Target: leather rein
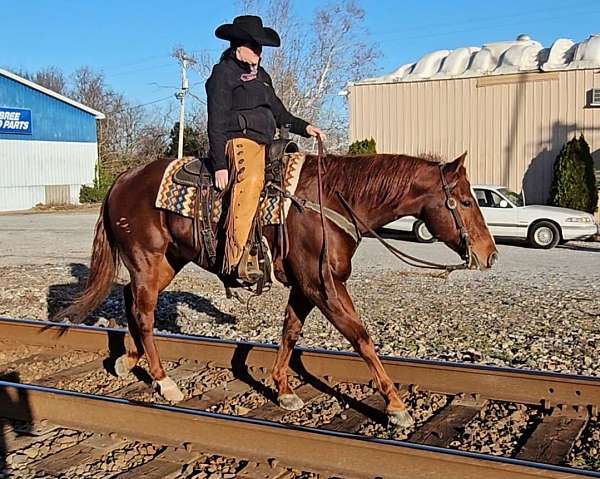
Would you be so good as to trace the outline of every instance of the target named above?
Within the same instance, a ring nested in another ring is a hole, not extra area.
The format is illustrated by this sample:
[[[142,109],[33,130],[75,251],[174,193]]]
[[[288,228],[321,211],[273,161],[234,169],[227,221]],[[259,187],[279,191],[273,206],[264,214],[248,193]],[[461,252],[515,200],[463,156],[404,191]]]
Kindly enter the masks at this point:
[[[355,226],[359,225],[375,238],[398,259],[411,266],[426,269],[441,270],[448,274],[453,271],[466,269],[470,267],[473,258],[471,241],[463,221],[458,211],[458,202],[452,195],[456,182],[448,184],[443,172],[444,164],[440,163],[439,168],[442,187],[445,197],[445,205],[451,213],[456,225],[459,230],[461,239],[466,248],[466,252],[462,257],[464,262],[462,264],[448,265],[429,261],[409,255],[389,243],[373,230],[355,211],[341,193],[336,191],[338,198],[352,219]],[[320,267],[320,272],[323,283],[332,282],[331,271],[328,260],[328,251],[327,230],[325,226],[325,217],[332,218],[326,213],[329,208],[323,207],[322,196],[322,165],[325,155],[321,137],[317,135],[318,149],[317,163],[318,179],[318,198],[323,238],[323,242]],[[296,202],[302,204],[302,200],[295,198]]]

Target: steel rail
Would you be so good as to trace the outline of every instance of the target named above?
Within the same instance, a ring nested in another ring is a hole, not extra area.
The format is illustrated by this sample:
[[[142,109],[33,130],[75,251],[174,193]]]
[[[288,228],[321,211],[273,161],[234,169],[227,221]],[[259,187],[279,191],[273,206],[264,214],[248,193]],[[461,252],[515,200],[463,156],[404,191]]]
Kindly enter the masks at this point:
[[[600,473],[452,450],[397,441],[374,439],[346,433],[326,431],[306,427],[286,425],[248,418],[237,417],[177,407],[134,403],[124,399],[99,396],[44,387],[0,381],[0,416],[28,421],[45,419],[62,426],[107,433],[114,433],[136,439],[204,451],[263,461],[275,457],[282,463],[314,471],[359,478],[373,477],[422,479],[436,477],[463,479],[491,479],[600,477]]]
[[[596,414],[600,408],[600,377],[586,376],[428,360],[383,357],[382,362],[393,380],[399,384],[416,385],[425,390],[442,394],[454,395],[463,393],[476,394],[489,399],[535,405],[563,405],[589,409]],[[18,320],[0,317],[0,339],[42,346],[60,346],[87,351],[105,351],[116,357],[123,353],[126,330],[120,329],[79,326],[31,320]],[[156,339],[161,356],[165,360],[185,359],[211,362],[216,366],[234,369],[252,367],[270,368],[274,362],[277,349],[275,345],[231,341],[205,337],[157,334]],[[340,381],[367,383],[372,378],[362,359],[353,353],[297,348],[292,357],[291,366],[294,371],[306,378],[331,376]]]

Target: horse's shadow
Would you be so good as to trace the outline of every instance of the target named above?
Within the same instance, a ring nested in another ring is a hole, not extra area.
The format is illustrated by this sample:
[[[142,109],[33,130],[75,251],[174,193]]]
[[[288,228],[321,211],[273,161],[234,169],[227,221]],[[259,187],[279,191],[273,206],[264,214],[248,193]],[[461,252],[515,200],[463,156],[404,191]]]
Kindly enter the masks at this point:
[[[206,315],[219,324],[226,323],[235,323],[235,317],[215,307],[211,301],[193,293],[182,291],[165,291],[159,295],[155,318],[155,328],[162,330],[167,330],[172,333],[182,333],[181,328],[177,321],[179,316],[178,307],[184,305],[196,312]],[[50,319],[62,309],[70,304],[78,294],[84,290],[89,271],[88,267],[79,263],[71,263],[70,266],[72,275],[77,281],[61,284],[49,285],[47,299],[47,314]],[[126,321],[124,313],[123,294],[123,285],[115,285],[106,299],[97,309],[88,315],[85,324],[95,324],[100,318],[113,318],[119,326],[126,326]]]
[[[7,464],[6,460],[9,454],[10,446],[9,441],[7,436],[14,435],[19,436],[28,435],[32,427],[32,413],[30,405],[29,396],[26,389],[18,389],[16,394],[8,394],[7,388],[0,388],[0,410],[5,411],[4,417],[0,417],[0,476],[5,477],[11,477],[11,469]],[[2,381],[9,383],[21,383],[19,373],[15,371],[2,371]],[[10,419],[18,420],[16,423]]]

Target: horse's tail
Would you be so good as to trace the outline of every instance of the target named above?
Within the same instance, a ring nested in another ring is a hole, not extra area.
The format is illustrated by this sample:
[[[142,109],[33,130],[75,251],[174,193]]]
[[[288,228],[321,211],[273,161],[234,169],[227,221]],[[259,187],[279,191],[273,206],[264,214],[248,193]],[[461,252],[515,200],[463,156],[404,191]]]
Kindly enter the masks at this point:
[[[84,291],[77,296],[72,304],[57,313],[52,320],[59,321],[66,319],[73,323],[80,323],[84,321],[88,314],[98,307],[110,293],[120,262],[119,253],[111,233],[107,213],[107,204],[110,193],[110,189],[100,209],[100,214],[96,224],[89,274]]]

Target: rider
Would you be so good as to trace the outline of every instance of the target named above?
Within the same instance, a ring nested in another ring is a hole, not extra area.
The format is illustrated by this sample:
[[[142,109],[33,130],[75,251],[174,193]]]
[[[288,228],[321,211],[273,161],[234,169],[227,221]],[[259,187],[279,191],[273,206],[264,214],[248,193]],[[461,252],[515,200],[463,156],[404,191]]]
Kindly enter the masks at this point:
[[[290,124],[290,132],[307,137],[324,135],[320,129],[289,113],[274,91],[271,77],[260,65],[262,46],[280,47],[280,38],[275,30],[263,26],[261,17],[246,15],[236,17],[232,23],[219,26],[215,32],[216,37],[230,41],[230,47],[223,52],[219,63],[215,65],[206,83],[208,114],[208,131],[211,163],[214,173],[216,187],[223,190],[229,185],[231,172],[232,186],[229,210],[226,225],[225,257],[222,272],[230,274],[238,267],[238,277],[247,282],[255,282],[262,275],[252,262],[241,262],[252,227],[264,181],[266,146],[274,140],[276,127]]]

